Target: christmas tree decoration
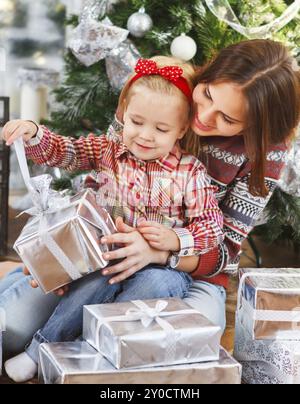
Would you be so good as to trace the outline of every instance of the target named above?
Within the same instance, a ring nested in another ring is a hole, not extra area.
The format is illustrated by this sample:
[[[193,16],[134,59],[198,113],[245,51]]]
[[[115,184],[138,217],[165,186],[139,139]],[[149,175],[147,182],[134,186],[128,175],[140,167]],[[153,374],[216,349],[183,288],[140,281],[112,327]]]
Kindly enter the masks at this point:
[[[300,9],[300,0],[296,0],[278,17],[266,24],[261,26],[251,27],[246,27],[241,24],[238,18],[232,8],[228,0],[205,0],[206,3],[211,12],[221,21],[225,22],[231,27],[243,35],[248,38],[271,38],[274,33],[280,30],[284,27],[296,17]]]
[[[193,59],[197,52],[197,45],[195,41],[190,37],[184,34],[182,34],[182,35],[174,39],[171,45],[171,52],[174,57],[181,59],[184,61],[188,61],[192,59]]]
[[[110,83],[113,89],[120,91],[130,76],[134,71],[134,67],[136,63],[141,56],[137,49],[130,40],[126,40],[128,41],[123,42],[119,47],[110,52],[110,53],[106,59],[106,65],[107,75]]]
[[[21,119],[28,120],[32,120],[39,123],[43,119],[48,119],[48,104],[47,100],[48,96],[48,88],[55,87],[58,83],[59,73],[53,69],[33,68],[21,68],[18,72],[18,80],[21,87]]]
[[[293,196],[300,197],[300,129],[299,134],[293,145],[293,146],[289,154],[286,166],[283,172],[278,184],[281,190],[288,194]]]
[[[129,33],[127,30],[114,26],[108,18],[106,18],[101,22],[88,18],[87,20],[83,20],[74,31],[71,39],[68,45],[75,57],[84,65],[88,67],[106,58],[111,51],[119,46],[127,37]]]
[[[144,7],[143,7],[137,12],[130,16],[127,23],[127,28],[129,31],[134,37],[141,38],[145,36],[147,32],[151,30],[153,26],[153,22],[151,18],[146,12]]]

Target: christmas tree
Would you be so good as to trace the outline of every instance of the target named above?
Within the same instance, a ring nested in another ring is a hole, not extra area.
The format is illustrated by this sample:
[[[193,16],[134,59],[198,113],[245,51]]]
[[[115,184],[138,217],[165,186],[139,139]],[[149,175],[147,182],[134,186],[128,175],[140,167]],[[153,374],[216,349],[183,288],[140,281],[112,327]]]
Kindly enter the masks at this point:
[[[187,51],[192,54],[192,62],[196,65],[202,65],[221,49],[229,45],[251,37],[268,37],[285,43],[296,57],[299,57],[300,29],[299,13],[290,17],[291,12],[283,19],[278,19],[293,7],[293,1],[285,0],[216,1],[194,0],[87,0],[81,16],[71,16],[68,21],[75,29],[73,45],[65,55],[66,73],[64,82],[56,91],[57,107],[48,123],[52,128],[66,135],[74,136],[92,131],[96,133],[101,133],[106,130],[114,115],[121,85],[129,71],[123,71],[121,66],[137,59],[138,55],[149,57],[158,54],[169,55],[172,41],[183,33],[187,35]],[[260,232],[271,241],[282,238],[291,240],[294,245],[300,247],[300,203],[299,198],[277,190],[268,207],[269,223],[260,228]],[[114,48],[107,50],[108,44],[97,40],[97,32],[104,29],[113,32],[112,38],[120,40]],[[57,184],[57,188],[70,187],[70,177],[65,177]],[[119,81],[113,83],[109,73],[111,68]],[[107,29],[99,23],[108,16],[112,24],[105,22]],[[86,42],[87,37],[96,38],[92,47]],[[127,26],[130,32],[127,39],[121,39]],[[260,31],[253,31],[250,27],[261,27]]]

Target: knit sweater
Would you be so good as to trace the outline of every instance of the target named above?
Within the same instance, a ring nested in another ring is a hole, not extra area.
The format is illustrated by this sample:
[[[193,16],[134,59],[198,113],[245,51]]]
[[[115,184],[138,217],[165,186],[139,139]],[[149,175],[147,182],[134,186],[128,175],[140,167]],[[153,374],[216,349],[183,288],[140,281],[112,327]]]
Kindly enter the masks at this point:
[[[194,279],[199,279],[223,286],[227,288],[230,273],[237,272],[241,253],[241,245],[252,229],[266,206],[274,191],[287,158],[287,146],[283,144],[274,146],[270,148],[267,158],[265,181],[270,192],[266,198],[253,196],[249,191],[249,184],[251,165],[245,154],[244,140],[242,136],[236,137],[209,137],[205,139],[202,155],[198,157],[206,166],[213,183],[218,189],[217,198],[224,215],[224,223],[225,239],[223,243],[206,254],[201,256],[198,268],[192,274]],[[217,272],[220,274],[211,278],[203,277]]]

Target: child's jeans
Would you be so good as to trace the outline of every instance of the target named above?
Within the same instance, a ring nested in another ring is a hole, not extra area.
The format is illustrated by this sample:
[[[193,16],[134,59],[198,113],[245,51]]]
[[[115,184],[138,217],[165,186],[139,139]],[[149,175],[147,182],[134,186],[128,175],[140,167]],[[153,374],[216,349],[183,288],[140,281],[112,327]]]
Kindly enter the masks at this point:
[[[27,354],[36,362],[38,362],[38,349],[40,344],[44,342],[56,342],[73,341],[80,336],[82,332],[83,316],[83,306],[95,304],[115,302],[123,302],[140,299],[152,299],[174,297],[183,298],[187,296],[189,288],[192,284],[192,280],[189,274],[181,272],[165,267],[150,265],[126,280],[120,283],[112,285],[108,284],[109,277],[102,276],[101,273],[97,272],[80,279],[70,285],[69,292],[63,297],[45,326],[35,334],[31,343],[26,349]]]

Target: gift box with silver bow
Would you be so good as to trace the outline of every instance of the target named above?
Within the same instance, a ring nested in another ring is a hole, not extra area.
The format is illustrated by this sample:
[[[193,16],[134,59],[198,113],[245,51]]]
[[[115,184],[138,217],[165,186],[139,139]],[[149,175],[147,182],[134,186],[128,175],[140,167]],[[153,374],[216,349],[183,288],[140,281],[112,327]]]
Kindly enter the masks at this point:
[[[300,270],[295,268],[289,269],[263,269],[242,269],[238,297],[238,308],[239,314],[243,327],[247,329],[253,339],[260,340],[300,340]]]
[[[107,211],[98,206],[96,196],[91,190],[83,191],[72,198],[66,197],[50,189],[51,175],[46,175],[30,178],[22,139],[18,139],[15,143],[15,147],[22,175],[31,197],[34,207],[26,211],[32,217],[25,226],[15,243],[14,248],[44,292],[48,293],[94,271],[106,267],[109,263],[103,259],[103,254],[108,251],[108,247],[100,243],[101,237],[115,232],[115,226]]]
[[[242,365],[243,371],[242,377],[245,383],[250,384],[300,384],[300,341],[262,340],[253,340],[251,335],[247,329],[243,326],[239,311],[236,320],[235,344],[234,355],[235,359]]]
[[[151,300],[87,306],[84,307],[83,329],[83,338],[101,353],[118,369],[123,368],[143,367],[201,362],[218,360],[221,334],[221,328],[213,325],[198,312],[179,299],[172,298],[164,300]]]
[[[40,381],[46,384],[120,384],[220,384],[241,384],[241,367],[226,351],[221,348],[219,361],[210,362],[147,368],[116,370],[111,363],[89,345],[85,342],[72,342],[69,343],[42,344],[40,347],[40,364],[39,369]]]

